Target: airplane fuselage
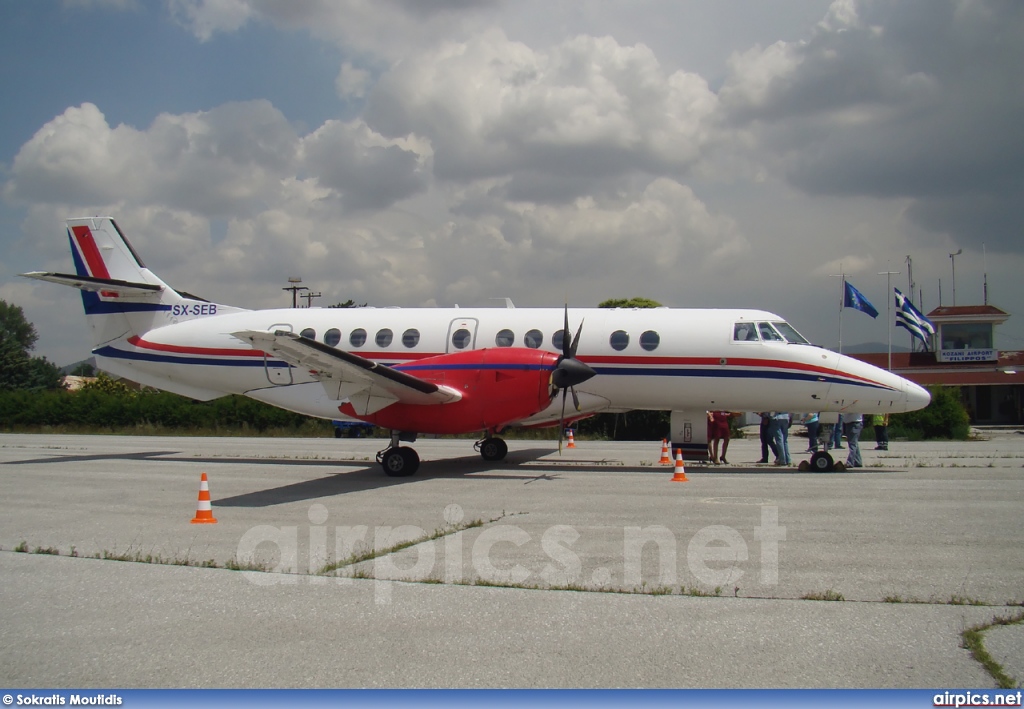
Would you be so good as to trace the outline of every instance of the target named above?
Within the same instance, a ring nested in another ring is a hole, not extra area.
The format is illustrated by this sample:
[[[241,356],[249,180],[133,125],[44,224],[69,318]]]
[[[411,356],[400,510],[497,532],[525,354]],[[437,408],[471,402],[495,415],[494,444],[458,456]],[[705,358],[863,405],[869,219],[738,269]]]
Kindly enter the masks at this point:
[[[758,309],[571,309],[572,328],[583,322],[577,356],[597,374],[577,388],[582,412],[680,409],[881,412],[896,413],[926,405],[928,393],[896,375],[816,346],[796,342],[736,339],[741,324],[784,323],[781,317]],[[415,375],[419,361],[444,354],[511,347],[561,352],[562,308],[318,308],[223,312],[214,304],[191,304],[166,311],[166,323],[132,339],[112,342],[95,350],[102,367],[144,383],[203,399],[227,393],[243,394],[310,416],[340,419],[343,401],[330,398],[315,373],[261,353],[231,334],[242,330],[289,331]],[[520,422],[528,425],[558,421],[558,401]]]

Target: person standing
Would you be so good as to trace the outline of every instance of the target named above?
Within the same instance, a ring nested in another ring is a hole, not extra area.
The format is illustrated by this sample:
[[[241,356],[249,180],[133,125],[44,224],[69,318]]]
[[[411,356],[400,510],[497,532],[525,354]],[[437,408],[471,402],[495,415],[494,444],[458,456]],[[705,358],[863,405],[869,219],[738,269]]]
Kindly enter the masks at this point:
[[[730,439],[730,413],[725,411],[713,411],[708,413],[708,423],[709,455],[712,463],[716,465],[723,463],[728,464],[726,457]],[[719,446],[721,442],[721,455],[719,458]]]
[[[805,414],[801,421],[807,428],[808,440],[808,447],[806,451],[813,453],[818,452],[818,439],[820,427],[819,418],[819,414],[816,412]]]
[[[772,420],[769,412],[757,412],[760,418],[759,434],[761,449],[761,457],[758,463],[767,464],[769,461],[768,454],[769,448],[776,459],[778,454],[773,437],[771,425]]]
[[[831,443],[831,448],[838,450],[842,450],[844,448],[842,445],[842,438],[844,430],[844,417],[842,413],[840,413],[837,421],[834,427]]]
[[[777,451],[776,465],[790,465],[792,462],[790,455],[788,444],[788,432],[791,420],[789,412],[775,412],[773,418],[773,425],[774,435]]]
[[[876,446],[875,450],[887,451],[889,441],[887,432],[889,420],[889,414],[876,414],[872,416],[872,423],[875,433]]]
[[[846,463],[846,468],[859,468],[863,467],[863,462],[860,449],[859,440],[863,426],[863,415],[858,413],[856,414],[847,414],[845,417],[845,422],[844,426],[849,450]]]

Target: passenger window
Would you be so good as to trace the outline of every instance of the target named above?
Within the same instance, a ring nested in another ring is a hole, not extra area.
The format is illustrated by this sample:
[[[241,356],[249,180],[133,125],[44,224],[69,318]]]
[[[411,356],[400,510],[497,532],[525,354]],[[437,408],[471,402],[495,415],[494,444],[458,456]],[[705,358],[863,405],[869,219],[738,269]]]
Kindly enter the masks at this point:
[[[543,344],[543,334],[538,329],[531,329],[524,335],[524,343],[527,348],[540,348]]]
[[[646,351],[653,351],[660,345],[660,337],[658,333],[654,331],[645,331],[640,337],[640,347]]]
[[[514,333],[508,329],[503,329],[496,335],[495,342],[496,346],[501,347],[509,347],[513,346],[515,339]]]
[[[551,342],[553,347],[557,350],[563,350],[564,344],[565,330],[559,330],[553,334]]]
[[[375,337],[375,341],[378,347],[383,348],[387,347],[393,342],[393,333],[390,329],[384,328],[379,330]]]
[[[354,347],[361,347],[365,344],[367,337],[367,331],[361,328],[353,330],[350,336],[350,344]]]
[[[617,351],[623,351],[628,345],[630,340],[629,335],[624,331],[620,330],[612,333],[610,337],[610,344],[613,349]]]
[[[335,347],[339,344],[341,337],[340,329],[332,328],[327,331],[324,336],[324,343],[331,347]]]
[[[407,330],[403,333],[402,340],[403,345],[407,348],[412,348],[416,346],[420,339],[420,334],[418,330],[412,328]]]
[[[315,340],[316,334],[315,330],[311,328],[304,328],[300,333],[300,337],[308,339]]]
[[[459,350],[464,349],[469,345],[471,338],[471,334],[469,330],[465,329],[458,329],[452,336],[452,345]]]
[[[755,341],[758,339],[754,323],[741,322],[734,325],[734,341]]]
[[[773,328],[770,323],[763,322],[758,324],[759,329],[762,341],[784,341],[782,337]]]

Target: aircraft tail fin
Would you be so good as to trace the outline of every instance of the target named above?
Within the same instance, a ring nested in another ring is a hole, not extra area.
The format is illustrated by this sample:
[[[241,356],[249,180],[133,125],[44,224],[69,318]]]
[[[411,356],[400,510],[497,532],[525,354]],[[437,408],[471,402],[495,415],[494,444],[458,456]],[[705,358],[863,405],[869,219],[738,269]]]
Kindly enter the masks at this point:
[[[155,328],[205,315],[221,314],[239,309],[211,303],[200,298],[174,290],[148,269],[114,220],[108,217],[67,219],[67,229],[75,274],[36,272],[21,274],[28,277],[78,288],[92,333],[94,346],[99,347],[118,339],[141,335]]]

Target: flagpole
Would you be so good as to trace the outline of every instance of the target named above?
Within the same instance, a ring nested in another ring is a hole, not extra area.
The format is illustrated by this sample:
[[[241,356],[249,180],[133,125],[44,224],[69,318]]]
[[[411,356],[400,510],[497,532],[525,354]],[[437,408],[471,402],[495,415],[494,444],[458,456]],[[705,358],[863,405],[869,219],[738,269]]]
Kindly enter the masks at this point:
[[[839,307],[839,332],[838,353],[842,355],[842,318],[845,295],[845,274],[841,265],[841,274],[830,274],[830,277],[841,277]]]
[[[892,318],[891,311],[893,291],[891,284],[891,275],[900,275],[900,272],[886,271],[888,272],[881,272],[877,275],[887,275],[887,289],[890,297],[887,298],[887,313],[888,347],[888,370],[892,372],[892,341],[891,337],[894,324]]]

